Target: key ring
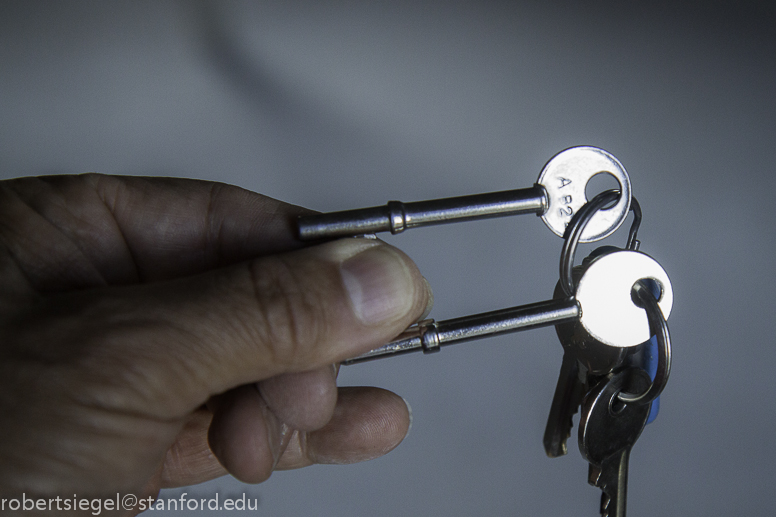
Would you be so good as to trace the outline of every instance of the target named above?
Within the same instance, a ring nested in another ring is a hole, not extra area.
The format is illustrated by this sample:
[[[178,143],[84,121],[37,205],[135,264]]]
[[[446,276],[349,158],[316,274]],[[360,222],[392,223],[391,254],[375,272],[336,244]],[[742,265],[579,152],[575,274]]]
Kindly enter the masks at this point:
[[[634,394],[622,392],[618,393],[618,399],[622,402],[628,404],[637,404],[641,405],[648,404],[655,400],[663,390],[669,378],[671,367],[671,343],[668,325],[655,297],[643,281],[638,281],[633,288],[633,293],[635,300],[642,304],[647,314],[650,330],[656,335],[658,343],[658,365],[654,380],[648,389],[643,394]]]
[[[595,214],[604,207],[619,200],[620,190],[608,190],[599,194],[581,208],[574,216],[566,229],[564,236],[564,243],[561,254],[560,269],[560,283],[565,294],[570,297],[574,296],[575,290],[575,285],[572,275],[572,270],[576,251],[585,227]],[[642,217],[642,212],[639,204],[635,197],[631,197],[630,209],[634,214],[634,219],[630,229],[626,249],[633,251],[638,250],[639,242],[636,238]]]
[[[618,393],[618,398],[621,402],[631,404],[648,404],[655,400],[663,390],[670,374],[671,364],[671,345],[668,325],[655,297],[647,286],[640,280],[633,286],[633,296],[646,311],[651,333],[657,336],[659,350],[657,371],[651,386],[643,394]],[[561,286],[565,294],[571,297],[575,294],[576,287],[572,276],[572,271],[575,254],[584,227],[597,211],[617,200],[620,194],[618,190],[610,190],[600,193],[578,211],[572,219],[565,233],[560,265]],[[635,197],[631,200],[631,209],[635,216],[629,232],[626,249],[636,251],[640,245],[637,236],[642,217],[642,212],[639,204]]]

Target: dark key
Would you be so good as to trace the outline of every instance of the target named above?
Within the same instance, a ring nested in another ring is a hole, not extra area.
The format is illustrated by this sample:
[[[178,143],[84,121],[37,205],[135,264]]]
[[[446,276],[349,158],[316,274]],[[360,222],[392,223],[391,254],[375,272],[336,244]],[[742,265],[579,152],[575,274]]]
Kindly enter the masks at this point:
[[[546,427],[543,440],[545,450],[547,455],[554,458],[567,454],[567,447],[566,442],[570,435],[573,424],[573,419],[587,390],[587,383],[580,378],[580,372],[578,360],[573,353],[566,351],[563,356],[563,360]]]
[[[628,469],[630,450],[636,442],[646,424],[650,409],[649,404],[622,404],[617,397],[620,391],[641,393],[649,387],[651,380],[647,373],[637,368],[628,368],[604,379],[589,392],[582,403],[579,433],[579,444],[581,453],[589,463],[589,483],[600,488],[602,492],[600,512],[602,517],[626,517],[626,506]]]
[[[629,349],[607,346],[597,341],[589,335],[578,321],[556,325],[556,331],[564,351],[563,360],[546,427],[543,442],[548,457],[558,457],[567,454],[567,442],[573,426],[573,417],[577,412],[581,403],[591,384],[596,384],[600,378],[623,364],[623,360],[628,355]],[[562,299],[565,295],[559,282],[554,291],[555,299]],[[585,266],[576,266],[573,272],[576,281],[584,272]]]

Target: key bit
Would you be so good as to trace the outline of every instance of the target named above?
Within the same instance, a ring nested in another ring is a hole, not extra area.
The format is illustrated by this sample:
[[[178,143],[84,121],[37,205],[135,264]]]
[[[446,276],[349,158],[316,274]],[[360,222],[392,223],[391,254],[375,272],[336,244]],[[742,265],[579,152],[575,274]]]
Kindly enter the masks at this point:
[[[630,450],[625,449],[603,460],[601,466],[589,464],[588,483],[601,489],[600,517],[625,517],[627,508],[627,474]]]
[[[569,352],[564,352],[562,364],[543,439],[543,444],[547,455],[552,458],[559,457],[567,454],[567,441],[570,436],[573,425],[573,417],[576,413],[583,398],[587,391],[587,383],[583,381],[581,377],[585,373],[580,371],[579,362],[574,354]]]
[[[579,432],[579,448],[584,458],[590,463],[588,481],[602,490],[601,509],[601,517],[626,517],[626,507],[628,467],[630,450],[639,438],[645,426],[649,412],[649,405],[621,404],[616,396],[623,390],[642,392],[651,384],[650,376],[639,368],[628,368],[605,378],[588,393],[582,404]]]
[[[327,239],[388,231],[395,234],[410,228],[460,221],[532,213],[540,216],[553,233],[561,237],[573,215],[587,202],[585,188],[592,177],[602,173],[610,174],[617,180],[621,195],[614,207],[597,212],[586,226],[580,242],[593,242],[604,238],[614,232],[627,217],[631,201],[630,180],[622,164],[608,152],[594,147],[574,147],[558,153],[546,164],[533,187],[506,191],[407,203],[392,201],[383,206],[304,216],[299,217],[299,236],[301,240]]]

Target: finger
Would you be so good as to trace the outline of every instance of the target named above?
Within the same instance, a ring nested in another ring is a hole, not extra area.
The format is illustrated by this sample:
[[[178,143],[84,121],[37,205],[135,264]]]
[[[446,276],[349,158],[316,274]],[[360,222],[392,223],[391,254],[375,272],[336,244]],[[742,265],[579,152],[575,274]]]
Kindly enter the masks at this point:
[[[334,380],[337,368],[335,364],[315,371],[282,375],[258,384],[269,394],[274,403],[267,403],[280,422],[289,422],[289,428],[298,428],[298,423],[291,423],[297,414],[297,422],[307,422],[310,429],[320,428],[329,421],[333,413],[337,395],[337,388]],[[191,414],[177,438],[166,454],[159,482],[160,488],[171,488],[198,484],[224,475],[228,473],[213,453],[208,442],[208,431],[214,416],[208,409],[202,408]],[[326,415],[312,417],[305,414],[305,411],[319,415]],[[313,385],[318,384],[326,385],[317,388]],[[268,395],[261,395],[266,402]],[[333,385],[331,395],[329,385]],[[294,408],[289,411],[286,406]],[[317,421],[322,423],[308,424]]]
[[[194,412],[187,421],[175,442],[167,452],[163,466],[160,482],[161,488],[171,488],[198,484],[224,475],[228,473],[212,452],[208,443],[208,432],[213,416],[209,410],[203,408]]]
[[[163,468],[162,463],[159,466],[143,488],[136,494],[139,501],[153,501],[158,498],[161,487],[161,480]],[[130,515],[134,516],[142,513],[140,505],[136,505],[134,509],[127,512]]]
[[[254,257],[281,252],[301,247],[296,235],[296,217],[310,211],[241,188],[220,183],[184,179],[123,177],[93,175],[85,177],[96,193],[110,210],[117,226],[131,251],[138,271],[147,278],[168,278],[200,272],[221,265],[233,264]]]
[[[295,432],[276,467],[277,470],[293,469],[315,464],[348,464],[374,459],[391,451],[404,439],[410,427],[411,417],[409,407],[401,397],[383,389],[368,387],[347,387],[339,389],[338,402],[331,421],[324,427],[316,431],[308,432]]]
[[[210,405],[213,409],[213,418],[208,435],[208,441],[211,449],[225,469],[238,480],[248,483],[260,483],[269,478],[286,447],[293,431],[279,420],[268,408],[255,386],[243,386],[213,399]]]
[[[421,321],[427,318],[432,310],[433,309],[434,301],[433,291],[432,290],[430,284],[424,276],[423,280],[426,292],[429,294],[427,299],[426,306],[422,314],[419,316],[417,321]]]
[[[335,365],[329,365],[312,371],[279,375],[258,383],[258,389],[264,401],[279,420],[296,430],[309,431],[321,428],[330,420],[336,404],[337,396],[336,376],[337,370]]]
[[[54,323],[29,329],[33,342],[67,341],[60,351],[66,359],[87,355],[76,364],[100,366],[89,370],[89,379],[100,383],[100,391],[93,390],[99,404],[125,411],[154,412],[159,419],[186,416],[214,394],[285,373],[314,370],[370,350],[394,337],[422,313],[429,295],[417,267],[401,252],[377,240],[345,239],[297,251],[263,258],[184,279],[124,288],[112,288],[47,298]]]
[[[63,290],[81,287],[175,278],[264,255],[297,248],[302,245],[296,238],[296,217],[307,210],[229,185],[188,179],[124,177],[89,174],[78,176],[57,176],[17,179],[0,182],[0,218],[8,223],[0,228],[0,239],[22,270],[23,277],[40,290]]]

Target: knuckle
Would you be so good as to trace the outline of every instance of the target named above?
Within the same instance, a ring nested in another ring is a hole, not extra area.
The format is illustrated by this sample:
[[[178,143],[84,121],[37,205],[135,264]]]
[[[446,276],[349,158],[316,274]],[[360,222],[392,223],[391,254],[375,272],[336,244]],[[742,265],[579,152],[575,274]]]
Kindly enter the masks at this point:
[[[305,361],[327,334],[326,304],[320,286],[312,285],[297,268],[281,256],[272,256],[255,262],[250,265],[256,308],[259,315],[257,329],[259,341],[265,346],[277,364],[288,365]]]

